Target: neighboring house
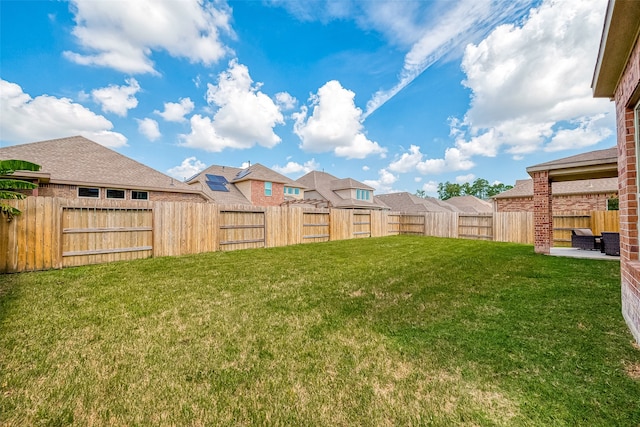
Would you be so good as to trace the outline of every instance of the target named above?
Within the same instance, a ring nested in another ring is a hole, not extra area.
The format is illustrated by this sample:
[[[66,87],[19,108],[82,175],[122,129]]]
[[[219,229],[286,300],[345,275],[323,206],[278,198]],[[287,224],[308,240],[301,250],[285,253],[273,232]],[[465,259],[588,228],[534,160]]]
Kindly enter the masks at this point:
[[[37,172],[18,171],[12,176],[36,183],[40,186],[33,191],[33,195],[69,198],[166,201],[179,202],[208,202],[206,195],[200,191],[123,155],[81,136],[63,138],[0,148],[0,159],[16,159],[29,161],[41,165],[41,170]]]
[[[203,191],[210,199],[219,204],[228,204],[262,206],[279,206],[288,201],[302,200],[304,196],[305,186],[260,164],[256,163],[244,169],[225,166],[213,165],[185,181],[189,186]]]
[[[492,203],[483,200],[471,195],[465,196],[458,196],[452,197],[444,201],[448,204],[453,206],[461,212],[468,213],[493,213],[493,207]]]
[[[373,188],[350,178],[340,179],[327,173],[318,171],[313,171],[296,180],[298,183],[306,188],[304,195],[304,199],[314,203],[317,207],[319,202],[325,202],[327,207],[347,209],[389,209],[385,206],[374,199]]]
[[[437,212],[459,212],[458,208],[445,202],[432,197],[422,198],[407,192],[400,192],[396,193],[390,193],[376,196],[376,200],[381,202],[388,206],[390,210],[397,212],[410,213]]]
[[[563,212],[580,210],[599,211],[607,210],[607,201],[611,198],[617,198],[618,190],[617,178],[603,178],[572,181],[553,182],[552,187],[553,196],[552,203],[554,212]],[[497,212],[534,212],[533,189],[533,180],[517,180],[513,188],[497,195],[492,197]]]
[[[610,0],[607,7],[604,27],[592,84],[594,96],[615,99],[617,126],[617,161],[620,213],[620,256],[622,313],[636,341],[640,344],[640,254],[640,245],[639,236],[640,230],[638,204],[640,168],[640,103],[640,2],[635,0]]]

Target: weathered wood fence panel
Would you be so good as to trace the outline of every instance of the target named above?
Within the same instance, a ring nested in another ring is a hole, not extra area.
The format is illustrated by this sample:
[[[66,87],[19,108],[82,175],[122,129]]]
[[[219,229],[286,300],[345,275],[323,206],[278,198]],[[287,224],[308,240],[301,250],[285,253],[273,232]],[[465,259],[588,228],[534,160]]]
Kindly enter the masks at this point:
[[[61,227],[62,263],[64,267],[146,258],[152,256],[153,226],[153,214],[151,208],[87,207],[82,206],[62,206],[62,223]]]
[[[22,214],[16,217],[9,223],[4,217],[0,217],[0,272],[13,272],[43,270],[62,267],[60,253],[61,253],[59,233],[60,227],[60,205],[58,199],[29,197],[28,199],[11,201],[11,205],[21,210]]]
[[[70,200],[41,197],[30,197],[24,200],[9,202],[24,212],[12,221],[0,220],[0,272],[34,271],[83,264],[142,258],[150,256],[170,256],[226,250],[283,246],[294,244],[402,234],[408,234],[455,238],[459,237],[533,244],[533,213],[495,213],[491,215],[475,215],[445,212],[416,214],[382,211],[327,209],[305,209],[298,207],[275,207],[255,208],[243,206],[218,206],[213,204],[77,199]],[[556,245],[569,244],[571,228],[591,228],[596,235],[606,231],[619,231],[619,211],[602,212],[575,212],[554,216]]]
[[[575,228],[591,228],[591,215],[589,211],[575,211],[556,214],[553,217],[553,246],[560,247],[567,247],[571,246],[571,230]]]
[[[302,243],[324,242],[330,240],[330,226],[329,222],[330,218],[329,209],[324,210],[308,211],[304,211],[303,216]]]
[[[534,217],[532,212],[503,212],[501,213],[495,213],[494,222],[494,240],[501,242],[509,242],[527,244],[534,244]]]
[[[493,214],[468,214],[460,213],[458,217],[458,237],[477,240],[493,240]]]
[[[219,242],[220,250],[232,250],[256,248],[266,247],[266,221],[265,214],[266,210],[261,209],[257,210],[219,210]]]
[[[458,238],[459,220],[458,214],[453,212],[429,212],[424,214],[425,219],[424,232],[426,236],[453,238]]]
[[[353,235],[352,237],[356,238],[371,237],[371,216],[370,211],[353,211],[352,217],[353,223]]]
[[[330,240],[344,240],[353,238],[354,228],[353,219],[354,215],[352,210],[338,209],[331,209],[329,218]]]

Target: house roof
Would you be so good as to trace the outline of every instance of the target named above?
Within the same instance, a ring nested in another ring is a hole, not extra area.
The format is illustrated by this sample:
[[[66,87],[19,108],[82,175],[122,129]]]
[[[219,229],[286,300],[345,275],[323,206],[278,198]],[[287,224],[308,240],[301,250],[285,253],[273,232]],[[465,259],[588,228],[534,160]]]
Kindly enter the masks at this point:
[[[81,136],[74,136],[63,138],[43,141],[0,148],[0,159],[16,159],[25,160],[41,165],[41,170],[36,176],[43,182],[59,184],[123,188],[184,193],[194,193],[206,197],[202,192],[132,159]]]
[[[492,203],[482,200],[474,196],[470,195],[464,196],[457,196],[450,198],[446,200],[447,203],[456,207],[462,212],[477,213],[488,213],[493,212],[493,207]]]
[[[360,189],[373,190],[373,188],[353,179],[340,179],[328,173],[319,171],[312,171],[297,180],[297,182],[306,187],[309,192],[314,191],[322,198],[330,202],[333,207],[342,208],[382,209],[386,209],[385,205],[379,203],[374,196],[370,201],[349,198],[344,198],[337,194],[336,191],[347,189]]]
[[[618,182],[617,178],[605,178],[601,179],[594,179],[571,181],[552,182],[552,194],[557,195],[588,194],[618,193]],[[515,186],[511,189],[494,196],[493,199],[522,198],[533,197],[533,180],[529,179],[527,180],[517,180]]]
[[[396,193],[392,193],[379,195],[375,197],[394,211],[410,213],[431,212],[455,212],[459,211],[456,207],[445,202],[434,198],[421,198],[407,192],[400,192]]]
[[[591,86],[593,90],[594,97],[605,97],[612,98],[617,87],[625,67],[629,60],[633,48],[640,33],[640,2],[636,0],[609,0],[607,7],[602,35],[597,59]]]
[[[241,182],[254,180],[257,181],[266,181],[278,183],[282,183],[288,186],[305,189],[305,186],[258,163],[256,163],[245,169],[233,167],[217,165],[213,165],[201,172],[188,179],[187,184],[194,186],[200,189],[209,197],[217,203],[222,204],[230,204],[251,205],[251,203],[235,185]],[[229,182],[225,186],[228,191],[214,191],[206,183],[207,179],[206,175],[215,175],[222,176]]]
[[[593,151],[563,158],[527,167],[527,171],[532,177],[534,172],[543,171],[548,171],[550,178],[554,181],[562,181],[583,179],[590,178],[592,179],[617,177],[617,147],[606,149]]]

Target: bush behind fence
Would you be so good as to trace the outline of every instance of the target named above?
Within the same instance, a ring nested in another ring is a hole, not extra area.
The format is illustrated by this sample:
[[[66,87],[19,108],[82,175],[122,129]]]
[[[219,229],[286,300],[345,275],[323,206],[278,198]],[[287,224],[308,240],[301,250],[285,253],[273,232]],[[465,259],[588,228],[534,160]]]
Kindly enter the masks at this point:
[[[297,207],[268,207],[224,206],[202,203],[147,202],[31,197],[11,203],[24,213],[9,222],[0,220],[0,273],[42,270],[155,256],[174,256],[207,252],[283,246],[328,241],[404,234],[456,238],[480,239],[529,244],[533,244],[533,214],[528,212],[479,214],[431,212],[418,214],[384,211],[329,209],[309,209]],[[573,215],[575,226],[590,226],[596,231],[617,231],[617,211],[610,212],[578,212]],[[558,234],[564,233],[571,225],[565,214]],[[563,235],[557,238],[560,244],[565,239]]]

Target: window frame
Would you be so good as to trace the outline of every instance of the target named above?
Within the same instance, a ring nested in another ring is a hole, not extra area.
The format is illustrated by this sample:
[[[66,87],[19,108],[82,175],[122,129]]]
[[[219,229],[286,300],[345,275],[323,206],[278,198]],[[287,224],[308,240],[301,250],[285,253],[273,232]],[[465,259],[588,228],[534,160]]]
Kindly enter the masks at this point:
[[[77,192],[78,198],[96,199],[100,199],[100,188],[98,187],[92,187],[78,186],[77,188]],[[94,196],[90,195],[82,195],[80,194],[81,190],[96,190],[97,192],[98,193]]]
[[[126,190],[123,189],[107,188],[105,192],[105,197],[106,199],[115,200],[125,200],[126,198]],[[123,197],[114,197],[109,195],[110,192],[121,192],[122,196]]]
[[[272,182],[266,181],[265,180],[264,187],[264,195],[268,197],[271,197],[273,192],[272,189]]]
[[[135,190],[131,190],[131,200],[149,200],[149,192],[147,191]],[[145,194],[145,198],[138,198],[134,197],[134,193],[141,194]]]

